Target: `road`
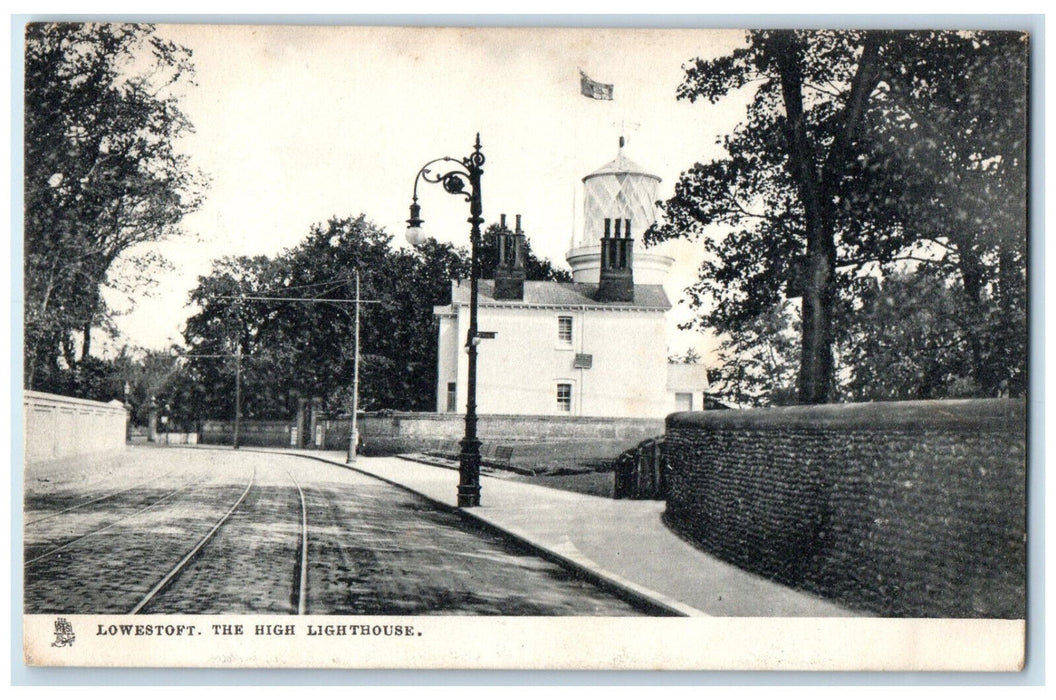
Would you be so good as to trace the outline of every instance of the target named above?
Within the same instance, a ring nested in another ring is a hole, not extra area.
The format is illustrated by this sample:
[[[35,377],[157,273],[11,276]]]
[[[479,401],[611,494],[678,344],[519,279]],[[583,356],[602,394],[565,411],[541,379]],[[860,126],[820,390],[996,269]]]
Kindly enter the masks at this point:
[[[206,449],[131,447],[119,456],[27,466],[25,477],[24,536],[25,613],[294,614],[640,615],[631,605],[490,532],[473,528],[456,514],[440,510],[414,494],[347,469],[289,455]]]

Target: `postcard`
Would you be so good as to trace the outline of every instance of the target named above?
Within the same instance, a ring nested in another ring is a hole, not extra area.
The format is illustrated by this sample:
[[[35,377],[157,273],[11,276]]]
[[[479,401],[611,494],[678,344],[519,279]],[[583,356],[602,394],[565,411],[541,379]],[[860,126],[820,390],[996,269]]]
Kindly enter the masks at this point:
[[[36,22],[24,25],[22,513],[23,657],[29,666],[256,668],[926,671],[1017,671],[1024,667],[1027,617],[1028,168],[1031,37],[1026,31],[554,28]]]

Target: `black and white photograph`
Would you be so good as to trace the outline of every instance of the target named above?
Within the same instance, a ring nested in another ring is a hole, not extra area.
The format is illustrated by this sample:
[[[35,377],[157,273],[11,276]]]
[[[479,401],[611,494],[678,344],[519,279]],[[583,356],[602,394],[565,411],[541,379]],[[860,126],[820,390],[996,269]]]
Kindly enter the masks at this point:
[[[21,477],[21,532],[14,532],[26,665],[103,667],[1019,671],[1025,662],[1028,609],[1028,268],[1032,38],[1027,28],[725,28],[362,26],[334,24],[182,23],[23,21],[16,130],[21,131],[22,262],[11,331],[22,368],[21,441],[11,449]]]

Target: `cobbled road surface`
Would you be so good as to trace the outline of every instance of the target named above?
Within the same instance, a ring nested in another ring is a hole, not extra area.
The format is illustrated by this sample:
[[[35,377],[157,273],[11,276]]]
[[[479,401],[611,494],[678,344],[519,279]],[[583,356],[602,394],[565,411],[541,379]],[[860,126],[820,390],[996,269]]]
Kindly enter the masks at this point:
[[[25,475],[24,529],[25,613],[327,614],[638,615],[634,607],[494,534],[471,527],[457,516],[401,489],[341,467],[289,455],[186,448],[131,447],[117,457],[74,460],[27,467]]]

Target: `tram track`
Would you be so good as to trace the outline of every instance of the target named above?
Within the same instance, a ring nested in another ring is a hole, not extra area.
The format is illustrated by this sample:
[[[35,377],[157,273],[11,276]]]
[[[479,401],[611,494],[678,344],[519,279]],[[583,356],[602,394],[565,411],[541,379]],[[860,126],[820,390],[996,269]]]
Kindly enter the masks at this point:
[[[128,614],[137,614],[145,607],[161,592],[174,581],[180,573],[215,535],[243,501],[251,490],[256,477],[256,467],[254,467],[250,480],[240,497],[212,528],[156,585],[130,610]]]
[[[228,482],[214,474],[196,475],[186,484],[171,483],[166,491],[158,490],[147,503],[141,496],[138,504],[131,498],[118,509],[112,506],[89,512],[86,522],[99,518],[89,530],[26,545],[25,583],[27,611],[68,612],[83,606],[101,613],[124,613],[143,597],[145,591],[187,551],[189,541],[195,542],[216,524],[217,519],[231,508],[232,502],[243,493],[252,471],[247,469],[238,483]]]
[[[297,615],[307,615],[307,597],[308,587],[307,582],[308,560],[308,536],[307,503],[305,495],[300,485],[292,474],[287,470],[287,474],[297,489],[300,498],[301,512],[300,539],[299,548],[300,554],[298,558],[297,595]]]
[[[35,563],[66,550],[91,537],[101,534],[122,523],[154,508],[193,486],[198,486],[204,483],[205,479],[193,481],[169,492],[160,498],[134,512],[110,522],[106,525],[74,538],[62,544],[24,561],[24,566],[29,567]]]
[[[141,487],[148,482],[157,480],[157,476],[153,478],[141,480],[126,488],[122,489],[85,501],[76,504],[34,519],[25,522],[23,527],[29,527],[59,516],[78,510],[87,506],[100,503],[137,489]],[[174,472],[169,471],[161,478],[166,478]]]
[[[272,588],[284,589],[286,594],[273,600],[287,600],[288,607],[272,605],[268,611],[302,615],[307,614],[309,603],[309,543],[308,500],[304,490],[290,471],[284,470],[289,482],[284,486],[262,484],[255,468],[253,476],[237,500],[212,527],[133,607],[129,614],[146,613],[199,612],[220,600],[233,600],[240,607],[249,606],[252,601],[245,599],[243,586],[233,586],[231,582],[246,580],[269,581]],[[277,509],[296,512],[296,542],[284,538],[276,528],[266,528]],[[252,548],[253,529],[269,529],[273,536],[285,541],[258,542],[259,551]],[[293,559],[291,567],[284,567],[282,561],[289,561]],[[292,492],[296,493],[296,504],[289,499]]]
[[[36,534],[36,542],[27,547],[24,590],[26,614],[272,615],[441,614],[457,611],[467,614],[572,614],[584,610],[623,614],[634,611],[570,580],[548,563],[535,560],[484,533],[467,532],[458,519],[367,475],[337,470],[304,469],[283,457],[247,455],[242,453],[198,463],[178,459],[193,484],[171,479],[95,508]]]

